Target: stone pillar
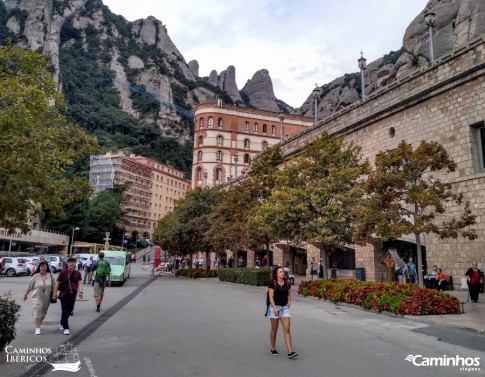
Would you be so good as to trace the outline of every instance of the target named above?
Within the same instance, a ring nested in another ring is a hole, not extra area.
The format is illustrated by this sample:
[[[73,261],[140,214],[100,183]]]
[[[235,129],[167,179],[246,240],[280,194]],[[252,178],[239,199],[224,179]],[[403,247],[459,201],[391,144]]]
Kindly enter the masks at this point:
[[[283,266],[283,257],[284,253],[287,248],[287,245],[282,243],[277,243],[279,244],[273,244],[273,265],[279,265]]]
[[[254,250],[247,250],[247,256],[246,267],[249,268],[253,268],[254,266],[255,257],[255,253]]]
[[[382,240],[377,238],[372,240],[372,243],[367,244],[364,246],[355,245],[356,268],[365,268],[366,281],[388,281],[388,274],[386,265],[382,263],[384,257],[384,253]]]

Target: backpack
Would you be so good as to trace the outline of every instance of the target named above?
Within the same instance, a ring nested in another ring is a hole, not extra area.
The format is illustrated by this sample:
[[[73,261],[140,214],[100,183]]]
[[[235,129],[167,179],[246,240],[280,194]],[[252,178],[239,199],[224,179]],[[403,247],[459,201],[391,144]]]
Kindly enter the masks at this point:
[[[269,310],[270,303],[269,294],[269,288],[267,288],[266,304],[266,308],[265,317],[267,317]],[[289,290],[291,286],[289,281],[287,280],[285,280],[285,284]],[[276,280],[273,280],[274,285],[274,289],[275,291],[277,287],[277,283]]]
[[[97,265],[96,274],[97,272],[97,277],[102,279],[106,277],[110,271],[109,263],[106,261],[102,259],[98,261]]]

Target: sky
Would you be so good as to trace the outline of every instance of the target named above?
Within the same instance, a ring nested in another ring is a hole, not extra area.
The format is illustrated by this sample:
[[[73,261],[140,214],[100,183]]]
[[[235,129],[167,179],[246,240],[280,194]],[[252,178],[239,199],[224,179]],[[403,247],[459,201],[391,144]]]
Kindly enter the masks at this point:
[[[213,69],[219,73],[232,64],[236,70],[236,81],[239,91],[258,70],[267,69],[272,80],[275,96],[293,107],[300,107],[311,93],[316,84],[321,87],[346,73],[358,72],[357,61],[362,50],[368,63],[402,47],[402,40],[407,27],[425,8],[428,0],[240,0],[102,0],[112,11],[130,21],[154,16],[167,27],[168,34],[187,62],[197,60],[199,64],[199,77],[208,76]]]

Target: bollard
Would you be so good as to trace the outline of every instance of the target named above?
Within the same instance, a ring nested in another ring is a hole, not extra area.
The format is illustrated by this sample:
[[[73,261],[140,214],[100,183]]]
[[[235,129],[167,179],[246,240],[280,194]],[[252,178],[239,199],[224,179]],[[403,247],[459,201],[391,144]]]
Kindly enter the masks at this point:
[[[460,314],[465,314],[464,307],[465,302],[461,302],[462,308],[462,313]]]

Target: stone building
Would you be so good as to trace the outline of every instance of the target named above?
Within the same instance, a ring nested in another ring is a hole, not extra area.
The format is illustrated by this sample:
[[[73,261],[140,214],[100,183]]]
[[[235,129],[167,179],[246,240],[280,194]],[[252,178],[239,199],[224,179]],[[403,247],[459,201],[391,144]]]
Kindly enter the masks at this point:
[[[158,220],[173,210],[176,200],[183,198],[190,189],[190,181],[184,178],[183,172],[145,157],[134,155],[126,156],[122,153],[91,156],[89,180],[95,194],[115,185],[130,182],[130,186],[126,192],[127,201],[125,205],[126,214],[122,225],[129,234],[136,230],[145,238],[150,238],[157,224]]]
[[[456,192],[463,192],[465,200],[470,202],[472,211],[477,215],[477,230],[479,238],[473,241],[461,238],[455,239],[443,239],[431,234],[424,235],[423,242],[425,248],[424,259],[428,266],[437,265],[454,278],[455,286],[459,284],[471,262],[476,261],[482,265],[485,261],[485,99],[485,39],[481,37],[472,41],[466,46],[440,57],[433,66],[419,69],[372,93],[362,102],[357,102],[319,122],[318,126],[303,131],[283,143],[282,148],[287,157],[297,154],[301,147],[318,136],[324,130],[336,135],[343,135],[347,141],[356,143],[362,147],[362,156],[372,162],[377,152],[395,148],[402,139],[416,147],[422,140],[438,142],[444,146],[458,166],[456,172],[439,178],[451,183]],[[388,272],[382,260],[388,249],[397,249],[401,256],[411,256],[415,248],[413,242],[404,237],[393,243],[376,240],[374,244],[365,246],[349,245],[347,249],[355,255],[355,267],[364,268],[367,280],[388,280]],[[312,259],[324,258],[327,268],[332,262],[332,257],[317,245],[308,245],[306,249],[307,268]],[[274,263],[283,263],[290,258],[290,248],[283,244],[274,246],[273,257]],[[461,208],[448,206],[449,213],[458,215]]]
[[[297,115],[292,115],[266,111],[234,105],[224,104],[220,100],[216,103],[198,105],[195,113],[194,132],[194,143],[192,177],[192,187],[209,187],[220,184],[236,178],[245,172],[251,159],[268,147],[280,143],[283,129],[283,138],[288,138],[308,128],[313,125],[312,119]]]

